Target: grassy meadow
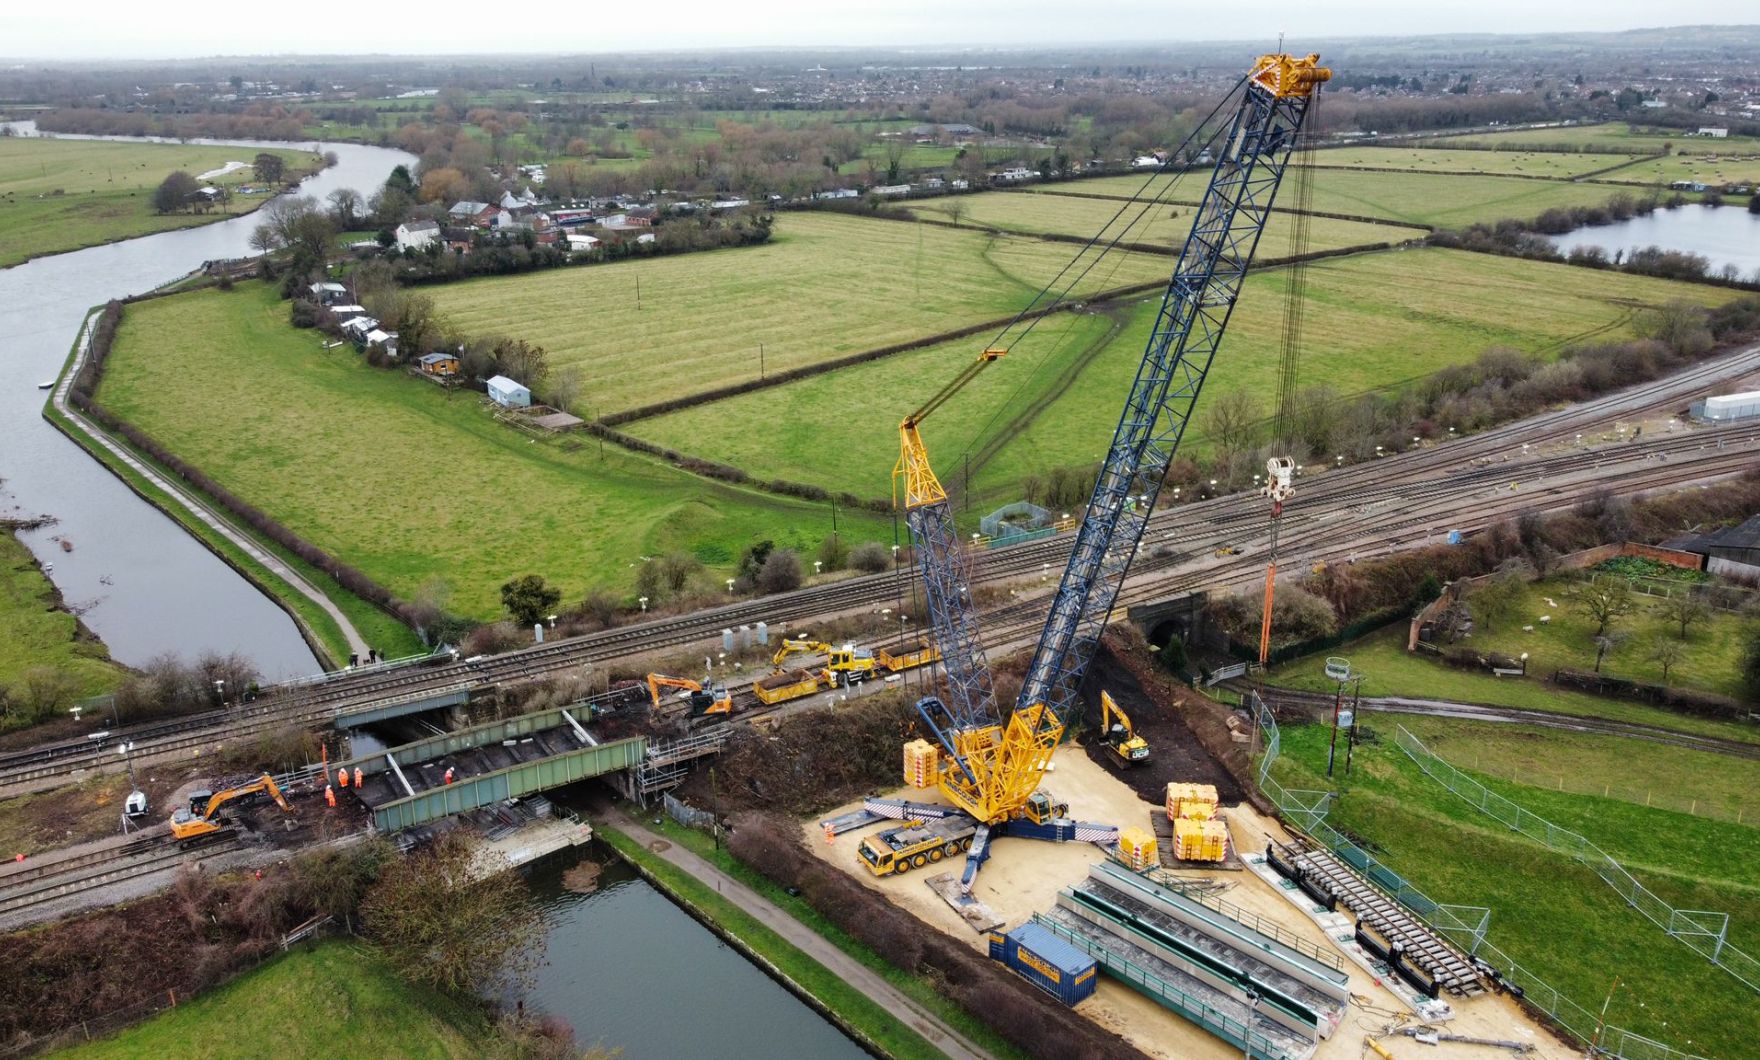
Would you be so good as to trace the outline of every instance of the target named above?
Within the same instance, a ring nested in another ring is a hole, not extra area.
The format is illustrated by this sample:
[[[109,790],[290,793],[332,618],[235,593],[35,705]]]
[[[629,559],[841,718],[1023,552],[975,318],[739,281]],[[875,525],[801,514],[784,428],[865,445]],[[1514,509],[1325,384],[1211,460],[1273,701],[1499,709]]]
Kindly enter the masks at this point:
[[[1576,338],[1626,336],[1633,308],[1681,298],[1721,302],[1714,288],[1431,248],[1322,260],[1309,265],[1301,386],[1326,383],[1345,395],[1385,388],[1473,358],[1493,344],[1548,354]],[[1153,322],[1156,301],[1151,298],[1100,313],[1060,314],[1041,322],[1030,337],[960,394],[955,404],[924,424],[924,437],[945,477],[962,473],[964,454],[972,452],[974,491],[985,503],[1018,499],[1018,483],[1026,472],[1097,461],[1109,440]],[[884,495],[896,454],[896,424],[982,348],[987,336],[975,336],[627,425],[637,436],[694,454],[734,463],[762,477],[780,476],[868,496]],[[1245,388],[1272,395],[1279,363],[1285,274],[1275,270],[1250,276],[1205,392],[1208,397]],[[724,424],[764,422],[763,431],[727,430]],[[1187,442],[1203,447],[1201,414]]]
[[[908,207],[915,216],[946,222],[953,207],[962,210],[961,224],[1024,234],[1049,233],[1090,238],[1097,233],[1126,242],[1152,244],[1171,249],[1182,246],[1191,229],[1196,209],[1185,205],[1161,206],[1145,211],[1133,206],[1120,215],[1122,202],[1070,195],[1044,196],[997,191],[953,198],[924,200]],[[1309,249],[1315,251],[1364,246],[1425,237],[1423,229],[1325,218],[1309,219]],[[1295,214],[1274,213],[1259,244],[1259,254],[1266,258],[1288,255]],[[1103,263],[1096,272],[1104,273],[1107,267]]]
[[[10,532],[0,530],[0,686],[17,686],[28,672],[37,668],[51,668],[71,677],[76,685],[76,699],[108,692],[120,684],[125,671],[110,660],[105,646],[95,639],[79,639],[77,618],[61,608],[54,586],[41,571],[29,550]]]
[[[1580,151],[1637,154],[1660,154],[1666,149],[1702,150],[1715,148],[1750,152],[1760,148],[1760,138],[1739,137],[1716,140],[1684,135],[1685,130],[1641,127],[1624,122],[1606,122],[1601,124],[1566,127],[1512,130],[1506,132],[1482,133],[1423,140],[1422,145],[1443,148],[1468,145],[1499,150],[1518,150],[1522,144],[1550,148],[1564,146]],[[1709,118],[1705,124],[1718,124]]]
[[[1447,228],[1511,218],[1531,219],[1549,208],[1602,204],[1623,189],[1605,185],[1569,183],[1499,175],[1455,175],[1414,172],[1375,172],[1335,169],[1315,169],[1312,176],[1311,210]],[[1042,194],[1089,194],[1132,195],[1144,184],[1140,176],[1098,178],[1074,183],[1029,186],[1029,190]],[[1178,183],[1176,198],[1196,203],[1205,189],[1204,173],[1191,173]],[[1277,202],[1286,206],[1292,202],[1293,187],[1286,182]]]
[[[1631,161],[1631,153],[1608,153],[1604,154],[1505,150],[1499,151],[1434,148],[1426,146],[1389,143],[1385,146],[1355,146],[1325,149],[1313,153],[1313,163],[1319,167],[1357,167],[1415,172],[1466,172],[1512,176],[1570,178]]]
[[[1680,180],[1692,180],[1716,186],[1742,182],[1753,188],[1760,184],[1760,146],[1755,146],[1746,155],[1717,152],[1673,155],[1665,158],[1647,159],[1607,174],[1606,178],[1612,180],[1633,180],[1664,183]]]
[[[357,943],[333,941],[293,952],[112,1037],[57,1054],[74,1060],[171,1056],[200,1060],[279,1055],[397,1056],[423,1060],[465,1060],[505,1055],[503,1047],[488,1037],[490,1028],[484,1014],[461,1002],[402,981],[371,948]]]
[[[612,412],[752,379],[764,371],[773,373],[1016,313],[1076,252],[1070,245],[833,214],[797,213],[778,218],[775,238],[764,246],[469,281],[430,289],[441,310],[472,334],[514,334],[546,347],[557,365],[579,364],[587,374],[582,403],[593,415]],[[1159,255],[1124,254],[1113,271],[1097,272],[1077,289],[1082,293],[1164,278],[1169,264]]]
[[[204,224],[251,211],[268,197],[236,195],[230,205],[219,205],[204,213],[157,214],[151,206],[152,191],[171,173],[180,169],[196,175],[221,168],[229,161],[248,162],[257,152],[250,148],[53,139],[37,137],[0,137],[0,269],[36,257],[165,230]],[[311,156],[301,150],[275,150],[285,160],[288,171],[316,168]],[[215,179],[214,183],[238,185],[252,181],[252,171],[244,168]]]
[[[286,307],[266,285],[255,283],[156,300],[129,307],[113,351],[99,400],[247,500],[277,516],[285,525],[404,596],[437,574],[452,588],[451,610],[476,618],[494,618],[501,611],[497,588],[510,577],[537,572],[562,587],[571,602],[593,587],[629,592],[640,557],[680,549],[694,553],[715,571],[727,570],[745,545],[763,539],[811,551],[831,530],[831,508],[709,483],[658,462],[578,439],[536,441],[493,420],[477,393],[443,390],[396,372],[372,369],[347,347],[322,351],[315,333],[289,328]],[[838,525],[849,541],[890,539],[890,521],[842,510]]]
[[[1391,742],[1397,719],[1370,718],[1371,739],[1356,748],[1352,775],[1324,778],[1328,729],[1320,725],[1285,726],[1277,776],[1291,786],[1342,791],[1329,821],[1354,835],[1436,901],[1491,907],[1490,939],[1583,1008],[1596,1012],[1618,975],[1607,1020],[1699,1056],[1747,1056],[1751,1043],[1745,1023],[1753,1007],[1753,992],[1635,912],[1588,867],[1510,831],[1428,778]],[[1648,887],[1676,907],[1729,912],[1729,941],[1752,954],[1760,949],[1760,830],[1627,803],[1480,778],[1490,787],[1552,822],[1581,833],[1619,860]],[[1610,737],[1594,742],[1530,734],[1521,738],[1529,755],[1543,752],[1551,763],[1616,784],[1682,767],[1678,751],[1653,758],[1654,744]],[[1466,745],[1505,747],[1509,729],[1458,723],[1432,749],[1461,767]],[[1696,774],[1733,771],[1731,781],[1702,781],[1727,786],[1753,770],[1750,763],[1693,751],[1689,768]]]

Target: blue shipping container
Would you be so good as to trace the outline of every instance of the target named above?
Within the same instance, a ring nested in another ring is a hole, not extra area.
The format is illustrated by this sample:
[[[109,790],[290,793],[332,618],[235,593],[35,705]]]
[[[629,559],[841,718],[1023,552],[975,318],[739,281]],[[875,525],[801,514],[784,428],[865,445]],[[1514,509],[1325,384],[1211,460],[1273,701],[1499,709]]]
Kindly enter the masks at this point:
[[[1070,1007],[1092,995],[1097,985],[1096,962],[1086,954],[1038,924],[1028,922],[1004,934],[992,933],[989,937],[989,955]]]

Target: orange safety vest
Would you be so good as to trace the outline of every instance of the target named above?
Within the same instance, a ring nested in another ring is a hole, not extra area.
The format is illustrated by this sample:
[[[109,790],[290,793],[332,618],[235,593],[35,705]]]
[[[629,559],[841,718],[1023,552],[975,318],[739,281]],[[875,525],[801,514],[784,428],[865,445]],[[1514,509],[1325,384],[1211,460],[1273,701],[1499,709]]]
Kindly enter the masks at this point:
[[[325,798],[328,805],[333,808],[337,805],[335,793],[333,787],[327,784],[325,790]]]
[[[454,772],[453,767],[449,767],[444,776],[445,784],[449,785],[453,782]]]
[[[346,789],[349,785],[349,774],[347,768],[339,769],[338,786]]]
[[[362,786],[363,780],[363,772],[360,767],[356,767],[354,774],[354,784],[357,789]]]

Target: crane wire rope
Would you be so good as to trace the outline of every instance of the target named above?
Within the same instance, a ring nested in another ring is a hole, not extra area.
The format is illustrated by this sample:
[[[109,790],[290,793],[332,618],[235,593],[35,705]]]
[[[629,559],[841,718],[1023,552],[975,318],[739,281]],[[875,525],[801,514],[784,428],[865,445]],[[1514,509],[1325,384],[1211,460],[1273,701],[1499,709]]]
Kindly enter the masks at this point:
[[[1113,226],[1135,206],[1138,211],[1100,249],[1087,264],[1012,340],[1013,345],[1024,341],[1042,320],[1051,315],[1070,295],[1078,284],[1158,207],[1172,204],[1171,195],[1188,171],[1180,170],[1172,174],[1152,196],[1145,198],[1145,194],[1162,177],[1159,173],[1151,174],[1082,247],[996,335],[987,348],[997,348],[1058,282],[1099,244]],[[1196,142],[1208,148],[1220,137],[1224,129],[1210,124],[1248,80],[1244,75],[1211,109],[1171,153],[1169,158],[1180,157]],[[1052,349],[1021,380],[980,429],[972,435],[961,455],[967,454],[983,440],[1004,412],[1011,407],[1073,331],[1073,320]],[[1108,283],[1126,259],[1122,256],[1113,256],[1108,276]]]

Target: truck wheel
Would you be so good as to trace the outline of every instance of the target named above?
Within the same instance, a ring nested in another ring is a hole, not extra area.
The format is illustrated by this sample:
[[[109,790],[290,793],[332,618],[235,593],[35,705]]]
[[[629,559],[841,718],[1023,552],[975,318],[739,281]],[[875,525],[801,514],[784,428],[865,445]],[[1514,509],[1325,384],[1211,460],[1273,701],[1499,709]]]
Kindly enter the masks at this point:
[[[940,848],[936,848],[928,853],[929,862],[938,862],[942,860],[944,856],[944,851]]]
[[[943,854],[947,857],[953,857],[960,853],[961,847],[957,842],[950,841],[943,849]]]
[[[960,840],[960,849],[963,851],[969,851],[973,841],[971,837],[967,837]]]
[[[910,858],[910,863],[913,868],[920,868],[927,864],[928,859],[925,854],[920,853]]]

